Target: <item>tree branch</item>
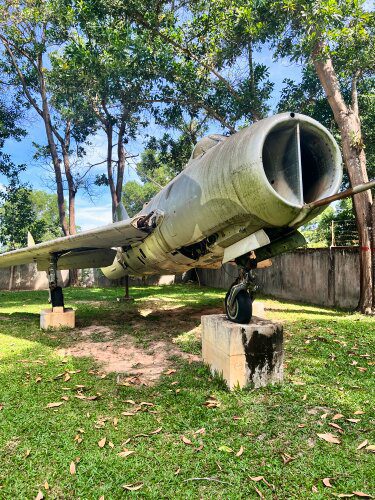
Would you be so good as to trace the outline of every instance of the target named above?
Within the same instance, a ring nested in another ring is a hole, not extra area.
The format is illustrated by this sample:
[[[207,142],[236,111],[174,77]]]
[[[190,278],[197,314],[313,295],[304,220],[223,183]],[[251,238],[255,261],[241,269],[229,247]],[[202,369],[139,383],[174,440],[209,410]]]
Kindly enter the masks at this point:
[[[136,21],[152,32],[160,36],[164,40],[181,52],[190,58],[197,62],[202,66],[208,71],[217,77],[219,81],[223,83],[231,95],[237,99],[237,100],[241,100],[241,96],[238,93],[228,81],[228,80],[219,73],[214,67],[204,62],[189,49],[183,46],[171,38],[167,35],[151,25],[144,17],[141,13],[135,11],[131,11],[128,16],[132,17]]]
[[[41,117],[43,117],[43,111],[38,105],[36,101],[32,96],[27,86],[25,78],[18,65],[15,57],[6,39],[0,35],[0,39],[1,39],[6,50],[11,60],[13,66],[21,83],[24,93],[27,99]]]

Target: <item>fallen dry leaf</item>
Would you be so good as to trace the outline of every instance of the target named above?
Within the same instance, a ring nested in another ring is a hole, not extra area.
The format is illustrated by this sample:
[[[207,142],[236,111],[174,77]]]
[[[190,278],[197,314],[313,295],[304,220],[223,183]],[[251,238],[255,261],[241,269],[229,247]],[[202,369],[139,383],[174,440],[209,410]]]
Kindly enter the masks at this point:
[[[281,456],[283,460],[283,462],[285,465],[290,462],[296,459],[294,458],[288,454],[286,453],[282,453]]]
[[[324,485],[325,486],[329,488],[332,488],[332,484],[330,483],[330,479],[332,478],[324,478],[322,481]]]
[[[117,455],[123,458],[125,458],[135,453],[135,451],[129,450],[125,450],[123,451],[118,453]]]
[[[374,453],[375,451],[375,445],[370,445],[366,447],[366,450],[370,451]]]
[[[257,476],[255,477],[250,477],[251,480],[257,482],[261,481],[265,478],[262,476]]]
[[[348,494],[342,493],[344,494],[339,494],[331,493],[335,496],[339,498],[347,498],[355,496],[352,494]]]
[[[123,488],[126,490],[130,491],[134,491],[138,490],[142,488],[144,484],[141,482],[136,483],[123,485]]]
[[[325,413],[321,415],[320,418],[322,419],[326,419],[328,415],[328,413]]]
[[[358,410],[354,412],[354,415],[361,415],[365,413],[365,412],[361,410]]]
[[[152,407],[155,406],[153,403],[147,402],[143,402],[139,403],[140,405],[141,406],[148,406]]]
[[[113,442],[109,441],[108,443],[109,447],[113,449],[115,445],[114,444]]]
[[[64,382],[66,382],[70,380],[71,379],[71,375],[70,377],[69,373],[66,372],[64,376]]]
[[[67,396],[62,396],[61,399],[65,401],[68,401],[69,399],[69,397]]]
[[[328,425],[339,430],[341,432],[343,432],[343,429],[337,424],[332,422],[331,421]]]
[[[346,420],[353,423],[357,423],[362,419],[347,418]]]
[[[4,408],[3,404],[0,404],[0,411]]]
[[[50,487],[48,482],[46,481],[45,480],[44,487],[46,490],[49,490]]]
[[[322,433],[324,434],[317,433],[317,436],[326,441],[327,442],[335,444],[340,444],[341,442],[338,437],[337,437],[330,433]]]
[[[61,406],[64,402],[62,401],[58,402],[52,402],[47,404],[46,408],[53,408]]]
[[[257,493],[262,500],[266,499],[265,498],[261,491],[257,488],[254,486],[254,488]]]
[[[129,399],[127,400],[126,400],[123,402],[133,405],[134,405],[137,403],[133,400]]]
[[[359,497],[366,498],[373,498],[372,495],[359,491],[353,491],[353,494]]]
[[[152,435],[159,434],[161,432],[162,428],[163,427],[160,427],[155,430],[150,432],[149,434]]]
[[[202,443],[201,445],[196,448],[195,449],[196,452],[198,452],[202,450],[204,446]]]
[[[116,417],[114,417],[113,421],[113,425],[115,428],[118,424],[118,418]]]
[[[318,493],[318,489],[314,484],[311,489],[313,493]]]
[[[357,450],[359,450],[363,448],[368,445],[368,441],[367,439],[365,440],[361,443],[358,445]]]
[[[306,424],[298,424],[297,428],[298,426],[298,428],[302,428],[306,427]]]
[[[39,376],[37,378],[36,376],[35,382],[38,383],[43,379]]]
[[[188,445],[192,445],[193,443],[188,438],[183,435],[182,434],[181,439],[184,443],[184,444]]]
[[[98,445],[101,449],[102,448],[105,446],[106,442],[106,437],[102,438],[99,442],[98,440]]]
[[[26,458],[30,455],[31,451],[30,449],[27,449],[25,453],[25,458]]]
[[[335,414],[332,418],[332,420],[336,420],[341,418],[345,415],[343,415],[339,413],[337,414]]]
[[[210,395],[208,399],[202,404],[208,408],[215,408],[220,406],[220,404],[216,397],[212,395]]]
[[[243,454],[244,450],[243,446],[242,445],[236,454],[237,457],[239,457]]]
[[[43,495],[42,491],[39,490],[37,496],[36,495],[35,500],[42,500],[44,499],[44,495]]]
[[[176,371],[175,369],[170,369],[165,372],[163,373],[166,375],[170,375],[177,372]]]
[[[70,473],[71,475],[75,475],[76,473],[76,466],[74,462],[72,461],[70,464],[70,469],[69,467]]]
[[[198,429],[198,430],[193,433],[195,434],[205,434],[205,428],[202,428]]]
[[[121,415],[126,416],[133,416],[136,414],[133,412],[122,412]]]
[[[179,469],[178,467],[174,473],[174,475],[178,475],[180,473],[181,469],[180,466]]]

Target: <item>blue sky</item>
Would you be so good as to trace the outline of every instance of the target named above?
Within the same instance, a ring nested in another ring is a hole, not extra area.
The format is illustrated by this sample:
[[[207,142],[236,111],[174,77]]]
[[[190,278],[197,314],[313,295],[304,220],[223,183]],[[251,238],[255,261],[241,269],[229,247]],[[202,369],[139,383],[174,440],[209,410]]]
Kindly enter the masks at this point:
[[[21,142],[9,141],[6,145],[6,152],[10,154],[14,163],[25,163],[28,167],[22,179],[36,189],[42,189],[49,192],[53,192],[53,185],[48,170],[33,160],[34,148],[33,143],[46,144],[42,121],[30,111],[28,122],[24,127],[29,133]],[[111,200],[108,187],[96,188],[91,198],[79,191],[77,196],[76,209],[77,223],[82,230],[96,227],[111,222]],[[286,60],[273,61],[271,52],[264,49],[256,56],[256,61],[269,67],[270,79],[275,85],[270,103],[271,110],[275,109],[283,86],[282,82],[286,77],[299,81],[301,73],[301,67]],[[87,150],[87,163],[97,163],[105,159],[106,145],[104,137],[99,134],[92,138],[92,145]],[[143,150],[142,136],[128,144],[128,151],[133,154],[137,154]],[[136,172],[127,166],[125,174],[125,181],[136,179]],[[158,135],[159,129],[153,125],[148,128],[147,132],[152,135]],[[105,164],[95,167],[94,174],[105,173]],[[210,129],[211,133],[220,132],[220,127]]]

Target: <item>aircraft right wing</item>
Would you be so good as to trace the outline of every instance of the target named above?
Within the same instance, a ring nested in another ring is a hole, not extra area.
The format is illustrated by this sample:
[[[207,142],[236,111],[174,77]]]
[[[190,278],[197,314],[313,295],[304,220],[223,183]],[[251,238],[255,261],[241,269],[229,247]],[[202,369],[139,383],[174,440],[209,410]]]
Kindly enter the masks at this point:
[[[134,217],[73,235],[60,238],[0,254],[0,268],[29,263],[36,262],[39,270],[47,270],[51,255],[55,254],[59,256],[58,268],[63,269],[93,267],[103,267],[112,263],[117,251],[112,247],[122,247],[132,245],[143,240],[152,232],[159,222],[161,214],[156,212],[151,212],[147,215]]]

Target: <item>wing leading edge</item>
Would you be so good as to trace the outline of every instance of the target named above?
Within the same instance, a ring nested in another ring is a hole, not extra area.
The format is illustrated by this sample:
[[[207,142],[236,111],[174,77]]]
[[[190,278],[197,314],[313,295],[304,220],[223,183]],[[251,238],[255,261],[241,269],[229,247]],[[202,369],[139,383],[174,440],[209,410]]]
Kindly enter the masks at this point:
[[[105,266],[112,262],[117,251],[112,248],[132,245],[145,239],[158,224],[159,214],[152,212],[146,216],[130,218],[105,226],[89,230],[73,235],[60,238],[0,254],[0,268],[36,262],[40,270],[46,270],[52,253],[60,255],[58,267],[60,269],[95,267]]]

